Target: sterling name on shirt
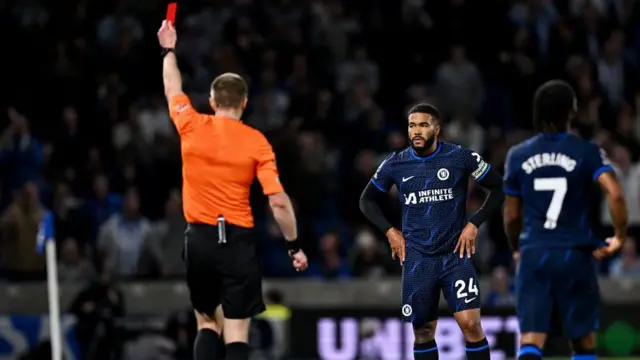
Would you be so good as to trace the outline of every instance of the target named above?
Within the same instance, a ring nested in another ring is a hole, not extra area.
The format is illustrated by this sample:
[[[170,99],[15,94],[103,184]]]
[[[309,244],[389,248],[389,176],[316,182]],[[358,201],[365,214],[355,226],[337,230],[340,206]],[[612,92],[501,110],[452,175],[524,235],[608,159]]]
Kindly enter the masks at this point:
[[[527,174],[531,174],[535,170],[542,167],[555,166],[561,167],[568,172],[572,172],[577,166],[577,161],[566,155],[561,153],[543,153],[539,154],[536,154],[530,157],[524,162],[522,164],[522,168]]]
[[[412,192],[408,194],[404,194],[405,198],[405,205],[412,205],[420,203],[428,203],[441,202],[451,200],[453,200],[453,192],[452,188],[445,188],[443,189],[434,189],[424,190],[416,192]]]

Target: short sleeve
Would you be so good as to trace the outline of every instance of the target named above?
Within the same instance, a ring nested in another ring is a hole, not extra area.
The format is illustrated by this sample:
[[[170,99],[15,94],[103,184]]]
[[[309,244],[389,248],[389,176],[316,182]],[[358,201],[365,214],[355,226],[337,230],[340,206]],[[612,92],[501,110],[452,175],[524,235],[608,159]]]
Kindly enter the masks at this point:
[[[388,192],[393,184],[392,165],[392,158],[395,154],[392,154],[385,159],[379,166],[372,178],[371,177],[370,183],[383,192]]]
[[[463,158],[465,168],[467,171],[476,182],[481,181],[488,173],[491,167],[479,154],[463,147],[464,154]]]
[[[189,98],[186,94],[180,94],[174,96],[169,99],[170,116],[176,127],[178,133],[182,134],[190,130],[191,125],[195,122],[200,114],[194,109]]]
[[[594,144],[590,144],[587,156],[585,158],[585,163],[586,169],[588,173],[592,178],[595,182],[601,174],[605,172],[613,172],[614,170],[609,159],[608,158],[606,152],[601,148]]]
[[[256,174],[265,195],[271,195],[285,191],[280,181],[279,174],[276,163],[275,155],[271,146],[263,134],[257,133],[256,143],[257,145],[256,153],[257,163]]]
[[[516,163],[515,157],[513,153],[513,149],[510,149],[506,156],[504,173],[503,190],[506,195],[515,196],[520,195],[520,186],[518,178],[518,174],[520,167]]]

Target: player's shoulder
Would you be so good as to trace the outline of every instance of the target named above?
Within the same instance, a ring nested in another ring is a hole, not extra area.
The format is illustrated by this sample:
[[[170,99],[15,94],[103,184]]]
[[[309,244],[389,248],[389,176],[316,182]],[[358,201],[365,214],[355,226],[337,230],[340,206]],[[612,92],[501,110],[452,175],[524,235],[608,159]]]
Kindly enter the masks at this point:
[[[443,154],[455,153],[464,152],[471,152],[473,151],[461,145],[443,141],[441,141],[440,144],[440,152]]]
[[[387,155],[384,160],[387,163],[391,164],[392,163],[396,163],[405,160],[411,160],[413,159],[411,149],[412,148],[408,147],[402,150],[395,151]]]
[[[439,151],[441,155],[457,155],[455,156],[477,154],[476,151],[459,144],[452,143],[443,141],[441,141],[439,145]]]
[[[568,139],[568,147],[574,149],[578,151],[586,152],[595,153],[602,151],[600,146],[592,140],[587,140],[574,135],[570,135],[572,136]]]
[[[477,163],[484,162],[480,154],[473,150],[458,144],[446,142],[441,142],[439,148],[439,152],[442,159],[448,159],[444,161],[450,161],[454,163],[466,163],[469,159],[473,158]]]
[[[219,121],[227,123],[226,129],[237,134],[238,135],[243,136],[253,142],[260,142],[255,144],[257,145],[267,140],[266,136],[259,130],[241,121],[225,117],[220,117],[214,116],[213,121]]]
[[[537,152],[539,147],[540,135],[535,135],[516,144],[510,147],[507,154],[507,158],[517,158],[522,156],[526,156],[531,153]]]
[[[379,167],[382,168],[382,167],[386,168],[390,170],[393,168],[405,158],[405,154],[407,150],[405,149],[406,150],[395,151],[385,155],[381,159]]]

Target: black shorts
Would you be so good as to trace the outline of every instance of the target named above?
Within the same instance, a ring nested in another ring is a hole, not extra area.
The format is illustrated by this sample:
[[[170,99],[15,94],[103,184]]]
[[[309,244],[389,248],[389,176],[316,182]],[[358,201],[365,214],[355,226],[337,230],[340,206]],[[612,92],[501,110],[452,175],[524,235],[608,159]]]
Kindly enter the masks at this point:
[[[217,226],[190,223],[187,227],[185,241],[185,247],[183,255],[186,267],[186,278],[193,308],[200,313],[212,316],[217,306],[221,304],[226,318],[233,319],[240,319],[249,318],[263,312],[265,308],[262,295],[262,273],[261,262],[253,235],[253,229],[234,226],[226,223],[226,243],[219,243]]]

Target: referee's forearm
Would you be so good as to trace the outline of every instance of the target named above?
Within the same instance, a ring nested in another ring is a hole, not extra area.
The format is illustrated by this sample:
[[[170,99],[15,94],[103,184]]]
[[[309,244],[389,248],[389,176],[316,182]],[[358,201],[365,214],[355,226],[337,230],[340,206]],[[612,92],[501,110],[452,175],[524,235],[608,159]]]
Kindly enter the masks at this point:
[[[180,71],[177,65],[177,60],[176,56],[174,52],[170,52],[164,56],[163,63],[163,81],[164,85],[165,95],[169,98],[175,95],[182,93],[182,83]]]
[[[272,210],[274,218],[278,224],[284,236],[287,241],[293,241],[297,240],[298,236],[297,226],[295,214],[293,208],[293,206],[289,197],[286,193],[280,193],[269,196],[269,205]]]

